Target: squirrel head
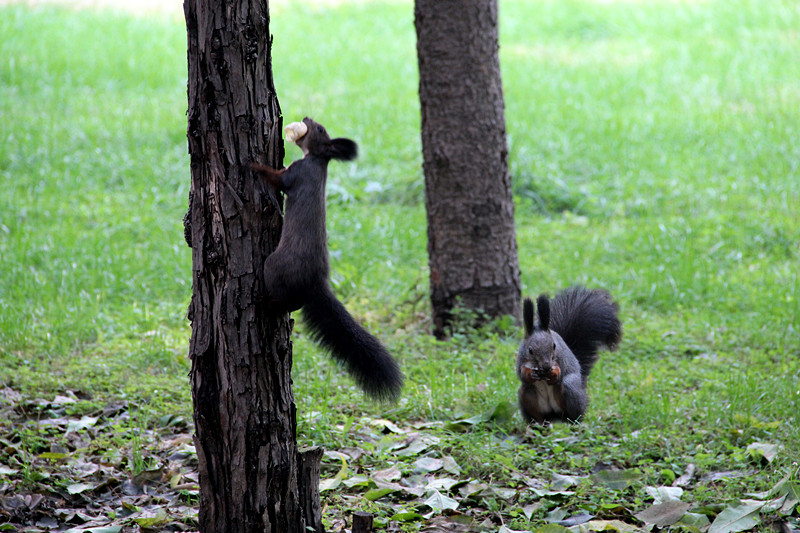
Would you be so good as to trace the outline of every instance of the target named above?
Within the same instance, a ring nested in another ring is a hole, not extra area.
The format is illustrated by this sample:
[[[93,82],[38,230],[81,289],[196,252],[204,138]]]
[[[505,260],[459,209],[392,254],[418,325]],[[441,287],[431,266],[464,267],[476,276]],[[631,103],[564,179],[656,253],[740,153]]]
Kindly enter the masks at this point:
[[[344,160],[354,160],[357,156],[357,145],[354,141],[344,138],[337,138],[331,139],[325,128],[308,117],[305,117],[302,122],[291,123],[285,127],[287,140],[295,142],[303,152],[304,156],[312,155],[327,160],[333,159]]]
[[[537,299],[539,322],[535,325],[534,316],[534,304],[530,298],[526,298],[523,303],[523,319],[525,331],[525,338],[520,347],[517,358],[517,371],[519,379],[525,382],[530,382],[542,380],[556,381],[560,375],[560,370],[556,359],[557,347],[556,342],[549,328],[550,316],[549,298],[542,293]]]

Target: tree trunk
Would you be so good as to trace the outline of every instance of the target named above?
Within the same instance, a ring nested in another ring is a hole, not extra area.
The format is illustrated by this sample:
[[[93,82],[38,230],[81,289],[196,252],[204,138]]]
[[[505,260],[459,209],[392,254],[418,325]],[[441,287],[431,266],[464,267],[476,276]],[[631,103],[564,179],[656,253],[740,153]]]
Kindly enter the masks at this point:
[[[519,317],[520,279],[505,129],[504,104],[498,54],[498,8],[496,0],[415,0],[415,21],[420,79],[419,90],[422,120],[422,142],[428,226],[428,247],[434,331],[438,338],[445,335],[457,300],[466,308],[482,312],[490,318],[508,314]]]
[[[234,0],[230,2],[186,0],[184,4],[188,38],[188,137],[192,179],[189,223],[193,256],[193,294],[188,314],[193,326],[190,344],[191,374],[200,486],[199,528],[205,533],[300,532],[305,530],[298,493],[295,407],[291,384],[291,325],[288,315],[269,316],[259,304],[264,258],[278,245],[281,221],[277,200],[247,168],[253,161],[281,168],[284,153],[281,135],[281,114],[272,80],[268,4],[267,0]]]

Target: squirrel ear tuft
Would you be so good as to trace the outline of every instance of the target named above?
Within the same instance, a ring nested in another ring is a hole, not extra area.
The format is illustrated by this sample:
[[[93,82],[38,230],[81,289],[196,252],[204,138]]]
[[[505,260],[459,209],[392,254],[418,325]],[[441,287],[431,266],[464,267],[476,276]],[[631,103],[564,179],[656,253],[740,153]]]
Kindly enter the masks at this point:
[[[534,308],[532,300],[529,298],[525,298],[523,302],[523,321],[525,332],[525,338],[531,336],[534,330]]]
[[[541,294],[537,299],[537,307],[539,316],[540,328],[544,330],[549,330],[550,314],[550,304],[549,299],[546,294]]]
[[[330,157],[333,159],[348,161],[355,159],[358,151],[357,144],[352,140],[345,138],[335,138],[331,140],[330,153]]]

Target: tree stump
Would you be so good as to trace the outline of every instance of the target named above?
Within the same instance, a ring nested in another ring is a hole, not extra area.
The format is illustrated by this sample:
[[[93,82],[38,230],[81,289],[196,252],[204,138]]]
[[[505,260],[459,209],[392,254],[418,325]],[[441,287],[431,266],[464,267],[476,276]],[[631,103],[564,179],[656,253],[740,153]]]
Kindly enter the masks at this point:
[[[298,454],[298,483],[301,511],[305,518],[306,527],[317,533],[324,533],[324,528],[322,522],[319,486],[320,480],[320,466],[324,451],[320,446],[301,449]]]
[[[373,533],[373,515],[369,513],[359,511],[355,511],[353,517],[353,522],[352,533]]]

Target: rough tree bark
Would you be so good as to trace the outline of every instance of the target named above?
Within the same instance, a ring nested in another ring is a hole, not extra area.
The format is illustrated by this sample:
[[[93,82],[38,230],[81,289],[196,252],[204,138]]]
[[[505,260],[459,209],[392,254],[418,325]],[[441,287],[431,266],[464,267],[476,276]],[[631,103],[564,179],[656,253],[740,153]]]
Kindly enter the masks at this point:
[[[288,315],[269,316],[259,305],[260,273],[265,257],[278,245],[281,223],[277,200],[247,168],[253,162],[282,167],[281,113],[272,81],[268,5],[267,0],[186,0],[184,4],[188,38],[188,138],[192,177],[188,231],[193,252],[193,294],[188,313],[193,326],[190,345],[192,393],[200,480],[199,527],[205,533],[304,532],[305,520],[299,495],[295,407],[291,384],[291,325]]]
[[[422,142],[428,228],[428,247],[434,332],[439,338],[446,334],[457,299],[468,309],[480,310],[491,318],[507,314],[518,317],[520,305],[520,279],[506,138],[503,97],[498,52],[498,6],[496,0],[415,0],[415,22],[420,80],[419,91],[422,120]]]

